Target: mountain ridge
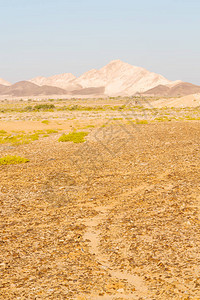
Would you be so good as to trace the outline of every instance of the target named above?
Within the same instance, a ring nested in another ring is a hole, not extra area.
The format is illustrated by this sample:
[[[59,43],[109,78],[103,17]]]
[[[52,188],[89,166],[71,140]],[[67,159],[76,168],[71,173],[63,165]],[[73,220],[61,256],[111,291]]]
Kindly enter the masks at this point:
[[[67,94],[66,90],[55,87],[49,86],[43,85],[45,86],[39,86],[31,82],[27,81],[20,81],[10,86],[6,86],[0,85],[0,95],[6,95],[19,97],[22,96],[30,96],[49,95],[58,94],[63,95]]]
[[[143,93],[144,97],[145,95],[149,96],[168,97],[172,97],[185,96],[193,94],[200,93],[200,86],[195,85],[187,82],[181,82],[171,87],[162,85],[158,85],[158,86],[147,91]]]
[[[79,96],[83,95],[116,96],[133,96],[137,94],[145,95],[166,96],[181,94],[182,96],[199,92],[200,87],[192,84],[183,82],[179,80],[172,81],[159,74],[146,70],[145,68],[134,66],[120,60],[114,60],[99,69],[92,69],[82,74],[81,76],[77,77],[70,73],[66,73],[55,75],[48,77],[40,76],[24,81],[19,82],[12,85],[8,82],[0,78],[0,95],[28,96],[39,95],[69,95]],[[27,83],[33,84],[32,86]]]
[[[70,73],[66,73],[58,75],[47,77],[37,77],[30,80],[29,81],[39,85],[44,84],[60,87],[70,91],[82,89],[93,88],[98,88],[105,87],[104,95],[113,96],[130,96],[138,92],[141,93],[160,84],[167,85],[173,85],[175,81],[170,81],[161,75],[147,70],[145,68],[134,66],[120,60],[113,60],[103,67],[99,69],[92,69],[84,73],[80,76],[76,77]]]

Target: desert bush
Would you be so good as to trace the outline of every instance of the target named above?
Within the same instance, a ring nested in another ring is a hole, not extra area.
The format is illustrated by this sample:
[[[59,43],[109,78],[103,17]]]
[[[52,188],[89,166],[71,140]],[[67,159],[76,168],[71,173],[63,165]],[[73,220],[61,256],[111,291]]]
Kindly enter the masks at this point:
[[[171,121],[171,117],[170,119],[168,116],[159,116],[161,117],[157,117],[153,120],[157,121],[162,122],[168,121]]]
[[[18,156],[14,156],[6,155],[8,156],[1,157],[0,160],[0,165],[4,165],[17,164],[25,163],[29,162],[29,160],[25,158]]]
[[[48,125],[49,124],[49,120],[43,120],[41,123]]]
[[[5,137],[4,136],[3,142],[5,143],[9,143],[17,145],[26,144],[31,143],[29,142],[37,140],[39,139],[39,135],[36,133],[32,134],[23,134],[13,135],[9,135]]]
[[[148,124],[148,121],[146,120],[137,120],[136,123],[139,124]]]
[[[33,109],[33,107],[31,106],[28,106],[24,107],[23,111],[26,112],[34,110]]]
[[[60,137],[58,141],[63,142],[69,142],[71,141],[75,143],[81,143],[85,142],[85,141],[84,137],[88,135],[88,133],[86,132],[74,132],[76,131],[72,132],[68,134],[64,134]]]
[[[58,133],[58,130],[48,129],[47,128],[46,133],[49,134]]]
[[[4,130],[0,130],[0,136],[7,134],[8,133]]]
[[[41,135],[49,136],[51,134],[56,133],[59,131],[57,130],[52,129],[48,129],[46,130],[39,130],[35,131],[32,133],[18,132],[16,132],[12,134],[8,134],[3,130],[0,131],[0,144],[11,143],[9,144],[18,145],[27,144],[33,141],[35,141],[39,139]]]
[[[51,110],[55,109],[55,105],[51,104],[38,104],[40,105],[35,105],[33,108],[34,111],[40,111],[43,110],[41,111]]]

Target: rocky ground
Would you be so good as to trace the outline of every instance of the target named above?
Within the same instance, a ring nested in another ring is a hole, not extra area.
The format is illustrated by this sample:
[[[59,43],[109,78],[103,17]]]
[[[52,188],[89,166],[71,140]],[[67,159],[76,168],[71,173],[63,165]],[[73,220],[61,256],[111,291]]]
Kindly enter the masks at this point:
[[[97,126],[86,129],[89,133],[85,143],[79,144],[58,142],[60,131],[27,144],[15,145],[5,143],[0,145],[0,157],[8,154],[24,156],[30,160],[27,164],[0,166],[0,299],[114,299],[200,299],[200,174],[199,170],[200,160],[200,124],[198,120],[183,121],[157,122],[146,124],[136,124],[114,120],[104,120],[105,124],[96,117]],[[22,126],[20,119],[13,121],[12,116],[6,120],[3,113],[0,130],[12,129]],[[61,130],[70,130],[72,124],[59,119]],[[81,126],[92,123],[83,118],[85,123],[80,120]]]

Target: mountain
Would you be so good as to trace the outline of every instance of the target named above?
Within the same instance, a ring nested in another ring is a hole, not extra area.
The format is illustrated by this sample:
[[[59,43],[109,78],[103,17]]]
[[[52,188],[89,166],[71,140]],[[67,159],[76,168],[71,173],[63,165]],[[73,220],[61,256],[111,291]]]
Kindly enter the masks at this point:
[[[82,86],[76,83],[75,82],[76,77],[73,74],[69,73],[63,73],[65,74],[56,75],[49,77],[41,77],[43,76],[36,77],[30,80],[29,81],[37,85],[41,86],[45,85],[57,87],[70,91],[77,90],[82,88]]]
[[[12,85],[0,78],[0,95],[27,96],[50,95],[87,96],[133,96],[137,94],[157,96],[163,96],[172,97],[188,95],[200,92],[200,87],[189,83],[183,82],[179,80],[175,81],[171,81],[160,75],[149,71],[143,68],[128,64],[119,60],[113,60],[105,66],[99,69],[93,69],[76,78],[73,74],[67,73],[46,77],[39,76],[27,81],[22,81]]]
[[[0,79],[0,85],[8,86],[12,84],[11,83],[1,78]]]
[[[0,86],[0,95],[6,95],[19,97],[28,96],[48,95],[62,95],[66,94],[66,91],[62,89],[56,87],[48,86],[39,86],[35,84],[28,81],[21,81],[9,86]]]
[[[163,85],[168,86],[176,84],[176,82],[171,81],[156,73],[150,72],[143,68],[130,65],[119,60],[114,60],[99,70],[93,69],[85,73],[77,78],[73,75],[69,73],[62,74],[49,77],[37,77],[30,80],[29,81],[36,84],[40,86],[45,85],[53,86],[58,87],[65,89],[69,92],[75,94],[74,91],[77,91],[77,94],[84,94],[88,91],[90,95],[92,90],[84,90],[90,88],[104,88],[104,94],[110,96],[116,96],[120,95],[125,96],[131,96],[138,92],[140,93],[155,87],[159,85]]]
[[[171,87],[166,86],[162,85],[158,85],[158,86],[149,90],[148,90],[142,94],[144,95],[155,96],[161,97],[163,96],[167,97],[171,97],[186,96],[191,94],[200,93],[200,86],[195,85],[190,83],[185,82],[181,82]]]
[[[130,65],[119,60],[114,60],[104,67],[99,70],[94,69],[89,71],[85,73],[74,81],[80,85],[84,88],[95,87],[105,87],[105,94],[111,96],[123,95],[124,96],[129,96],[133,95],[138,92],[143,92],[151,88],[153,88],[159,85],[168,85],[173,83],[173,82],[156,73],[150,72],[143,68]]]

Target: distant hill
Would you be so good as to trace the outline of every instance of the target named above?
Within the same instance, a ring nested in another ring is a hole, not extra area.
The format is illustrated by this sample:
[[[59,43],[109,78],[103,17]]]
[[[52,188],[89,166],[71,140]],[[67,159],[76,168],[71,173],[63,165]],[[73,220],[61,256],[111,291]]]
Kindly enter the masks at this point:
[[[47,86],[43,86],[41,87],[28,81],[21,81],[19,82],[14,84],[10,86],[0,86],[0,95],[6,95],[19,97],[19,96],[23,97],[24,96],[28,96],[47,95],[52,95],[56,94],[63,95],[67,93],[64,89],[56,88],[58,87]]]
[[[72,95],[103,95],[105,90],[105,87],[95,87],[91,88],[84,88],[77,90],[71,92]]]
[[[0,94],[3,94],[4,92],[5,90],[6,92],[7,86],[0,84]]]
[[[162,85],[158,85],[158,86],[147,91],[142,94],[144,95],[157,96],[161,97],[165,96],[166,97],[173,97],[184,96],[192,94],[200,93],[200,86],[195,85],[190,83],[184,82],[180,82],[182,83],[179,83],[174,86],[170,87]]]

